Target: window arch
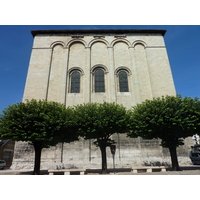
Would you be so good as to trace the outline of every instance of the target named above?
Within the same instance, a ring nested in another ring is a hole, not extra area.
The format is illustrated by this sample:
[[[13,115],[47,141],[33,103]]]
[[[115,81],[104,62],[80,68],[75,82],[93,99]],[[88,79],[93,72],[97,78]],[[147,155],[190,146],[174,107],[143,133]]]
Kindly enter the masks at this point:
[[[98,67],[96,68],[95,68],[93,72],[94,84],[94,92],[105,92],[105,72],[102,68]]]
[[[121,70],[118,72],[118,76],[119,88],[119,92],[129,92],[128,81],[128,75],[127,71],[123,70]]]
[[[70,74],[70,85],[69,92],[72,93],[80,93],[80,79],[81,75],[79,70],[73,70]]]

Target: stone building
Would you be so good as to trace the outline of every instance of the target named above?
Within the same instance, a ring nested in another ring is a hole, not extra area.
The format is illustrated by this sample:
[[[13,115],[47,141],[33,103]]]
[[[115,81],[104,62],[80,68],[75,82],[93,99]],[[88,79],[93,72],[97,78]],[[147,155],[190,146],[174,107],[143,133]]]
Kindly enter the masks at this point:
[[[142,102],[146,99],[150,99],[164,95],[175,95],[176,93],[164,40],[165,30],[40,30],[32,32],[34,39],[23,99],[46,99],[63,103],[67,106],[90,102],[114,102],[122,104],[128,108]],[[131,139],[123,135],[116,133],[113,137],[117,143],[116,158],[116,167],[123,167],[137,165],[142,165],[146,163],[156,163],[170,162],[169,154],[167,150],[160,147],[158,140],[142,140],[141,138]],[[42,160],[41,164],[42,168],[51,168],[59,165],[62,159],[64,164],[68,164],[80,167],[88,167],[99,168],[101,164],[100,150],[93,145],[92,141],[85,141],[81,139],[79,142],[75,142],[68,144],[61,144],[42,151]],[[27,143],[21,142],[17,142],[15,150],[15,155],[13,167],[18,168],[30,166],[33,162],[34,151]],[[189,143],[186,142],[186,146],[180,148],[179,152],[183,157],[184,162],[188,162],[187,154]],[[112,165],[112,157],[108,149],[108,167]]]

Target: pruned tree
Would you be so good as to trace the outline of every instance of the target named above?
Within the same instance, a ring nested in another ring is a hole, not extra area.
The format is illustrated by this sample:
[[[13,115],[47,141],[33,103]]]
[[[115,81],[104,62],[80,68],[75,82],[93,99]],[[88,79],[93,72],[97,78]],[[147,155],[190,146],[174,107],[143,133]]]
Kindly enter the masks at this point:
[[[113,103],[109,103],[105,102],[103,103],[90,103],[79,105],[75,107],[77,116],[77,121],[79,129],[79,134],[85,139],[95,139],[95,144],[100,148],[102,159],[102,173],[107,173],[107,164],[106,151],[106,147],[109,146],[115,142],[111,140],[110,136],[115,133],[124,133],[128,130],[127,128],[128,116],[128,112],[124,106]]]
[[[189,136],[191,136],[197,132],[198,123],[197,104],[199,104],[198,98],[193,99],[189,97],[182,98],[180,94],[176,96],[170,96],[155,98],[152,100],[147,100],[142,103],[137,105],[132,109],[131,122],[131,132],[127,135],[130,137],[136,137],[140,136],[145,139],[161,139],[161,146],[169,149],[172,165],[172,170],[180,170],[177,157],[177,147],[184,144],[184,139]]]
[[[66,108],[64,104],[42,100],[36,100],[32,99],[25,102],[20,102],[7,107],[2,112],[0,116],[0,138],[11,139],[17,141],[26,141],[33,145],[35,152],[35,161],[33,174],[40,174],[40,170],[41,152],[43,148],[47,148],[51,146],[55,146],[58,142],[71,142],[78,139],[78,136],[76,135],[76,131],[74,131],[75,124],[74,115],[74,109],[70,107]]]

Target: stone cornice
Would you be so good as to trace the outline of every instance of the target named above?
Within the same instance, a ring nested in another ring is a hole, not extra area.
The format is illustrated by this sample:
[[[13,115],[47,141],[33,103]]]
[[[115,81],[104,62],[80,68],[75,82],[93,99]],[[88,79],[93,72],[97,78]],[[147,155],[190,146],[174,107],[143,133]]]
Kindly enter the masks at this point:
[[[141,33],[150,34],[160,34],[164,36],[166,32],[166,30],[148,29],[112,29],[96,29],[90,30],[84,29],[86,30],[35,30],[31,31],[33,37],[35,37],[37,35],[72,35],[74,34],[79,35],[96,34],[116,34],[124,35],[129,34],[133,34],[137,33],[137,34]]]

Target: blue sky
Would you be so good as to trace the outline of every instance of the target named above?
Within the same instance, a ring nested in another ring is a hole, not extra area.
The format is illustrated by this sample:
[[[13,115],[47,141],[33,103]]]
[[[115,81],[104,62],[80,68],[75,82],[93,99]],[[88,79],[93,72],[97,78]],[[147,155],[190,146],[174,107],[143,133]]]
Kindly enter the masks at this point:
[[[176,89],[176,92],[184,96],[188,96],[193,97],[200,96],[200,25],[184,25],[180,26],[176,25],[108,25],[38,25],[0,25],[0,91],[0,111],[9,105],[18,102],[22,100],[31,51],[33,40],[33,38],[30,32],[32,30],[68,29],[162,29],[167,30],[165,37],[165,42]]]

